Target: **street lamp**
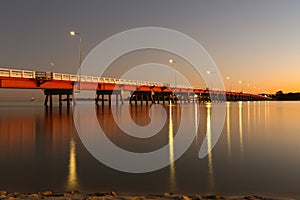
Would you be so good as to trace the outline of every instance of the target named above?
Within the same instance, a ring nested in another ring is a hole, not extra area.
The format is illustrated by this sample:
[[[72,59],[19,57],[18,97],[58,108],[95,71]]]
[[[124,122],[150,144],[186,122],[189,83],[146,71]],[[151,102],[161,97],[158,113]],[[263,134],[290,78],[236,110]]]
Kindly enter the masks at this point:
[[[239,79],[238,83],[241,84],[241,91],[243,94],[243,87],[241,79],[240,81]]]
[[[248,89],[247,88],[249,94],[250,92],[250,83],[247,83]]]
[[[82,56],[82,38],[80,34],[74,31],[70,31],[69,34],[73,37],[78,37],[79,39],[79,87],[78,91],[80,92],[81,78],[81,72]]]
[[[174,82],[176,88],[177,86],[177,78],[176,71],[174,68]],[[175,64],[175,61],[173,59],[169,59],[169,63],[171,64]]]
[[[231,81],[230,77],[227,76],[226,78],[229,82],[230,91],[229,89],[230,92],[231,90]]]
[[[212,75],[216,73],[217,72],[212,72],[208,70],[206,72],[208,75]],[[210,77],[211,85],[211,90],[213,90],[213,81],[212,77]]]
[[[51,71],[52,73],[53,71],[53,69],[55,66],[54,62],[52,62],[50,63]]]

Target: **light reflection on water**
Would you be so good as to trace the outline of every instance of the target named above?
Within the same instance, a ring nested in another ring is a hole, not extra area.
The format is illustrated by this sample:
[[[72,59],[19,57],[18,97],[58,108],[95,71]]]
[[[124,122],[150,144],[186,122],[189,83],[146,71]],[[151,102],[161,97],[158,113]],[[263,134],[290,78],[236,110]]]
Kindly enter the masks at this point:
[[[211,149],[212,138],[211,129],[211,103],[206,103],[207,114],[206,127],[206,133],[208,153],[207,158],[208,156],[208,167],[209,181],[208,179],[209,188],[210,192],[214,191],[214,178],[213,161],[213,157]]]
[[[231,135],[230,122],[230,107],[231,109],[230,104],[231,104],[230,102],[226,102],[226,115],[227,113],[226,119],[227,135],[227,145],[228,157],[231,158],[231,137],[230,133]]]
[[[73,137],[70,140],[70,148],[69,163],[68,168],[69,166],[68,172],[69,170],[68,176],[67,189],[70,191],[78,188],[77,172],[76,153],[76,143]]]
[[[248,135],[250,132],[250,117],[251,119],[250,114],[250,108],[251,102],[249,102],[251,101],[247,102],[247,129]]]
[[[243,156],[244,149],[243,140],[243,102],[239,101],[238,103],[239,109],[239,131],[240,143],[240,147],[241,155]]]
[[[169,141],[169,152],[170,170],[170,191],[176,189],[176,177],[175,170],[174,153],[174,144],[173,137],[174,139],[173,126],[172,108],[172,107],[170,104],[169,109],[169,133],[168,137]],[[171,104],[171,102],[169,103]]]
[[[63,108],[46,109],[42,106],[29,106],[25,105],[0,107],[0,173],[0,188],[5,190],[31,192],[49,190],[60,191],[77,189],[85,191],[109,191],[113,190],[118,192],[153,193],[171,192],[188,193],[253,194],[259,194],[284,196],[300,198],[299,186],[300,182],[300,162],[299,158],[300,154],[300,128],[299,124],[300,110],[300,102],[232,102],[226,104],[226,119],[222,135],[213,150],[203,159],[199,159],[197,155],[205,135],[209,149],[211,144],[212,104],[190,104],[190,115],[200,119],[200,124],[192,123],[191,130],[198,129],[195,141],[188,150],[181,158],[174,162],[174,150],[173,139],[180,124],[180,107],[174,105],[165,107],[168,118],[164,127],[158,134],[146,140],[129,137],[124,134],[115,123],[113,116],[109,107],[97,107],[97,113],[100,124],[107,132],[110,139],[116,144],[129,150],[140,152],[145,152],[160,148],[169,143],[169,158],[171,165],[156,172],[141,174],[129,174],[113,170],[101,164],[88,153],[78,138],[73,122],[71,109]],[[148,113],[150,106],[142,106],[138,105],[130,107],[130,116],[137,124],[144,126],[148,124],[150,119]],[[123,113],[117,113],[123,116],[122,120],[128,120]]]

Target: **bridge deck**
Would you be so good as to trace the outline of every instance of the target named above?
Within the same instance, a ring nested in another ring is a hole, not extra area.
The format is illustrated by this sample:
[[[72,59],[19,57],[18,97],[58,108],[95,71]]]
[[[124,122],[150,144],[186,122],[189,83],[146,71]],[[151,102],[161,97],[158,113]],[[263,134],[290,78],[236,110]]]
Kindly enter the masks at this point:
[[[169,93],[173,94],[176,96],[187,96],[188,100],[192,96],[196,96],[199,100],[204,99],[209,101],[214,99],[218,101],[222,101],[227,100],[231,101],[244,100],[271,100],[271,98],[265,96],[253,94],[227,91],[207,90],[179,84],[173,85],[166,83],[120,79],[116,78],[86,76],[80,76],[72,74],[66,74],[50,72],[43,72],[27,70],[0,68],[0,88],[32,89],[42,89],[47,90],[50,95],[49,90],[62,91],[57,95],[65,94],[70,95],[64,91],[69,90],[77,89],[84,90],[93,90],[98,91],[97,95],[101,95],[101,91],[129,91],[138,98],[144,98],[140,95],[151,95],[151,93],[158,94],[156,95],[163,93],[169,95]],[[221,96],[227,98],[222,100]]]

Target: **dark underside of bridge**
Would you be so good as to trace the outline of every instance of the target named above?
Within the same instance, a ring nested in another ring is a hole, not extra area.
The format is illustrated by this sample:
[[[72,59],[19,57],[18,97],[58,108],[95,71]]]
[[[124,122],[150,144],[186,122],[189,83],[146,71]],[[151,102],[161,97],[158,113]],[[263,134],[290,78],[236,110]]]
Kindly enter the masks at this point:
[[[252,95],[246,95],[242,93],[235,93],[229,94],[221,93],[217,93],[206,91],[202,93],[190,92],[172,92],[171,90],[161,91],[155,91],[155,92],[151,90],[147,91],[141,91],[137,90],[129,93],[132,93],[128,99],[130,104],[140,104],[159,103],[165,104],[170,102],[173,103],[208,102],[214,102],[237,101],[251,101],[268,100],[260,96]],[[44,104],[47,106],[49,101],[51,107],[53,103],[53,96],[59,96],[59,105],[62,105],[63,100],[67,102],[67,105],[70,105],[70,103],[74,97],[74,93],[81,92],[71,89],[44,89],[45,100]],[[106,102],[111,106],[112,100],[112,96],[116,96],[115,97],[116,104],[120,103],[124,103],[123,92],[125,91],[119,90],[96,90],[96,98],[88,100],[94,100],[97,105],[100,101],[103,106]],[[83,99],[76,99],[79,100],[85,100]],[[62,98],[65,96],[67,98]]]

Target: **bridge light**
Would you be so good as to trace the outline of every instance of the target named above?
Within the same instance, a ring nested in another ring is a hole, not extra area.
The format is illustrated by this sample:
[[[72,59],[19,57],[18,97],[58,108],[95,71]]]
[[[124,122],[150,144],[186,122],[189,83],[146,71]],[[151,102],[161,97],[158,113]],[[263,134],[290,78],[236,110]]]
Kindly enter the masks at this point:
[[[71,36],[77,36],[78,39],[79,37],[79,67],[78,65],[79,71],[79,83],[78,92],[80,92],[81,84],[81,72],[82,56],[82,38],[80,34],[74,31],[71,31],[69,32]]]
[[[70,31],[70,35],[73,36],[75,36],[77,33],[74,31]]]
[[[169,59],[169,63],[171,63],[171,64],[175,62],[173,61],[175,60]]]

